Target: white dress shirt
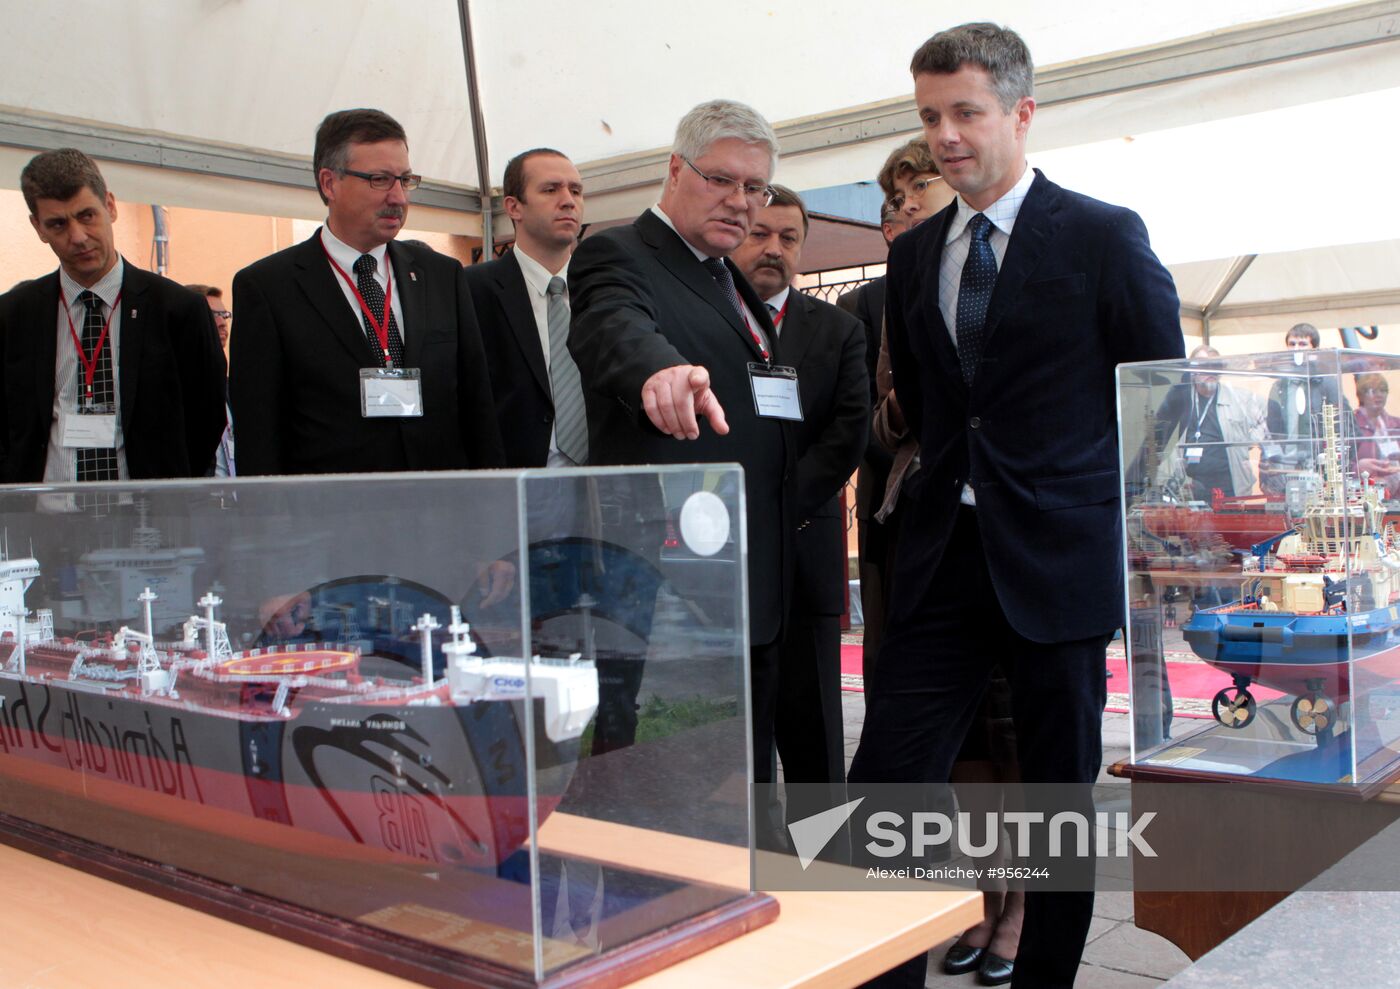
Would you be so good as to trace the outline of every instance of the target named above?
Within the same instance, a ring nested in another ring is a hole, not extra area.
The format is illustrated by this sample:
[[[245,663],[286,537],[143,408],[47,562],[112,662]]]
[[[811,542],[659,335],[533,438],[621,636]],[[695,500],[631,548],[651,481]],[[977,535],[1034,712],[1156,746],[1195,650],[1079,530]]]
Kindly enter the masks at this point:
[[[940,264],[939,305],[949,334],[956,350],[957,344],[956,314],[962,273],[970,248],[971,236],[967,226],[977,213],[960,195],[956,199],[956,213],[948,229]],[[999,275],[1017,216],[1035,177],[1035,171],[1027,165],[1017,183],[1006,193],[982,212],[991,224],[988,240],[996,259]],[[964,504],[975,507],[975,495],[971,485],[964,485],[960,500]]]

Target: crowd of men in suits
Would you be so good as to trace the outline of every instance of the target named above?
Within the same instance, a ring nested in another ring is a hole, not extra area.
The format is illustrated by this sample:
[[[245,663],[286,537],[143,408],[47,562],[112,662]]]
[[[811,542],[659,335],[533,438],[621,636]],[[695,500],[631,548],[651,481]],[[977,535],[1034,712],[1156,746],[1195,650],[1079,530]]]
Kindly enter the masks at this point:
[[[504,172],[504,204],[517,238],[510,254],[465,269],[450,257],[398,240],[417,184],[403,127],[377,109],[334,112],[318,128],[312,167],[328,220],[306,241],[249,265],[235,276],[228,381],[215,321],[223,305],[128,264],[114,250],[115,200],[91,158],[70,148],[36,155],[20,179],[35,231],[60,259],[59,270],[0,296],[0,481],[33,482],[196,476],[210,469],[222,439],[235,449],[240,475],[737,461],[746,484],[753,737],[757,783],[772,786],[777,751],[788,780],[829,786],[828,803],[844,799],[838,623],[845,583],[844,527],[836,496],[865,453],[882,338],[902,423],[919,451],[903,480],[898,538],[885,533],[884,603],[865,613],[885,626],[878,661],[866,670],[867,717],[849,781],[853,794],[878,783],[945,779],[995,663],[1010,682],[1021,771],[1027,782],[1092,783],[1099,769],[1105,644],[1123,621],[1113,369],[1118,362],[1183,356],[1176,293],[1136,214],[1063,189],[1026,164],[1024,143],[1035,112],[1030,54],[1017,34],[986,23],[942,31],[918,50],[911,67],[930,174],[903,169],[882,217],[891,246],[887,278],[845,303],[861,318],[793,289],[810,220],[800,197],[772,182],[780,148],[771,126],[752,108],[722,99],[698,105],[680,121],[659,200],[634,221],[579,240],[585,197],[578,171],[563,153],[542,147],[516,156]],[[1089,924],[1092,893],[1031,893],[1013,981],[1024,986],[1071,985]],[[901,237],[936,175],[957,198]],[[923,956],[884,977],[891,984],[923,985]],[[777,818],[759,822],[759,840],[782,847]],[[788,808],[789,822],[821,807]]]

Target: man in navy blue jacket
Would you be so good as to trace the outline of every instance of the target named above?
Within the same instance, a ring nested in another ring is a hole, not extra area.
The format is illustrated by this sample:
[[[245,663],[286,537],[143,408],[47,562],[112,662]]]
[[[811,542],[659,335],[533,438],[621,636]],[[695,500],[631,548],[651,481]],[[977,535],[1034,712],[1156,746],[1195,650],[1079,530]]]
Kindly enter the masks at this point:
[[[994,666],[999,663],[1009,678],[1023,781],[1069,785],[1068,806],[1093,812],[1086,799],[1100,766],[1106,644],[1124,620],[1114,368],[1120,362],[1183,357],[1177,297],[1171,278],[1150,249],[1145,228],[1136,214],[1063,189],[1026,165],[1025,140],[1035,110],[1030,54],[1017,34],[992,24],[968,24],[940,33],[921,46],[912,63],[918,112],[939,172],[959,196],[953,204],[893,244],[887,278],[887,322],[896,393],[921,449],[921,468],[905,485],[912,504],[898,544],[886,640],[867,690],[867,715],[850,776],[852,798],[871,784],[945,779]],[[1030,891],[1013,986],[1071,986],[1091,919],[1092,881],[1071,892]],[[923,955],[886,977],[889,984],[923,985],[925,961]]]

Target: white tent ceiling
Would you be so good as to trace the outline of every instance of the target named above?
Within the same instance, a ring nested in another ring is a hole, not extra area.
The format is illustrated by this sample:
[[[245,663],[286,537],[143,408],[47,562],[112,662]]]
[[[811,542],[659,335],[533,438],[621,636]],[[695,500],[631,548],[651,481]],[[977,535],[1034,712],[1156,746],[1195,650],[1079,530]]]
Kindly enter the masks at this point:
[[[479,230],[478,181],[460,12],[468,7],[492,185],[510,154],[542,143],[560,148],[582,165],[592,220],[631,215],[653,201],[675,120],[694,103],[720,94],[750,102],[777,124],[785,152],[778,178],[799,189],[870,179],[889,148],[915,128],[907,65],[912,50],[926,35],[968,16],[966,6],[921,0],[680,4],[640,0],[135,0],[55,0],[10,10],[12,37],[0,99],[0,184],[15,185],[19,166],[34,148],[76,143],[104,159],[128,199],[314,218],[322,213],[306,168],[314,126],[327,111],[357,104],[383,107],[406,124],[415,167],[431,181],[415,198],[415,226],[469,233]],[[1083,0],[1071,7],[1026,0],[989,0],[975,15],[1013,25],[1025,36],[1040,65],[1031,160],[1062,183],[1138,209],[1179,279],[1189,318],[1215,301],[1214,333],[1242,327],[1276,297],[1351,302],[1400,287],[1392,239],[1400,234],[1400,204],[1385,176],[1397,156],[1386,107],[1400,89],[1400,58],[1394,57],[1400,0],[1341,6],[1318,0],[1182,0],[1166,6]],[[1255,261],[1222,303],[1219,290],[1241,255],[1281,253],[1291,260]]]

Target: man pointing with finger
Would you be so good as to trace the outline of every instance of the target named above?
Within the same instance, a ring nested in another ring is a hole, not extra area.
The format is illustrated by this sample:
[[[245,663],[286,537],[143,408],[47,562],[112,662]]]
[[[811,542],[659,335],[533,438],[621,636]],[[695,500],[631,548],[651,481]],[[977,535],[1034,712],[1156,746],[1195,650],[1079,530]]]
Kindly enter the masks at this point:
[[[727,256],[744,241],[758,211],[768,204],[778,147],[771,126],[750,107],[719,99],[693,108],[679,123],[660,201],[629,226],[607,229],[581,243],[572,260],[568,279],[573,312],[568,345],[579,367],[590,427],[591,465],[738,462],[745,468],[750,609],[751,665],[755,753],[770,753],[778,663],[777,648],[791,586],[791,542],[794,489],[789,428],[801,417],[794,374],[775,353],[776,335],[766,307]],[[762,754],[755,769],[760,783],[772,778]]]

